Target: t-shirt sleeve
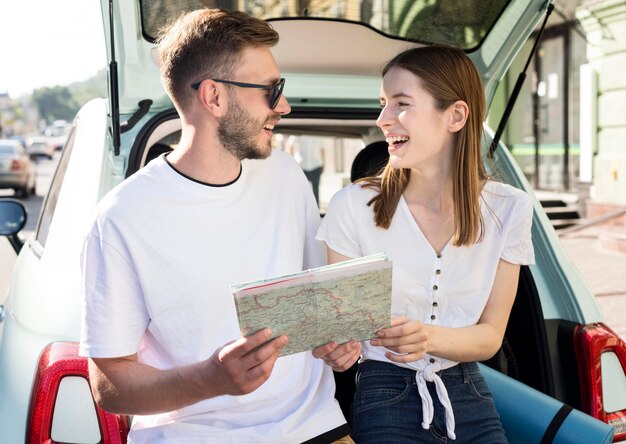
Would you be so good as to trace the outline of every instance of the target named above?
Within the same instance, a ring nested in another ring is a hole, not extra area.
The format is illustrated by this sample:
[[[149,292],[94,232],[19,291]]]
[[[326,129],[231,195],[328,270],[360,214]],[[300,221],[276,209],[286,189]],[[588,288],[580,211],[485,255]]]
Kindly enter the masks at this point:
[[[506,237],[505,244],[501,257],[505,261],[515,264],[524,265],[531,265],[535,263],[531,234],[533,211],[533,206],[530,198],[526,193],[521,193],[516,196],[516,202],[512,209],[509,225]]]
[[[81,291],[83,313],[81,331],[80,354],[89,357],[112,357],[127,356],[137,352],[149,321],[149,316],[144,303],[141,287],[132,265],[122,252],[92,233],[85,238],[81,259],[82,274]]]
[[[317,234],[316,238],[326,243],[327,247],[341,254],[350,258],[357,258],[363,256],[359,240],[351,195],[357,185],[349,185],[336,193],[332,198]]]

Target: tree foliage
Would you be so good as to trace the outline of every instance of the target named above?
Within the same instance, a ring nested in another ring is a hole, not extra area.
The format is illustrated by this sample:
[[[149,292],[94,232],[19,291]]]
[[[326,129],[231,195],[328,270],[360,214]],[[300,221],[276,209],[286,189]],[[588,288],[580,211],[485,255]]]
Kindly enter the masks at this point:
[[[49,122],[60,119],[71,121],[78,110],[78,105],[72,94],[67,86],[55,86],[53,87],[44,87],[35,90],[32,95],[32,99],[38,109],[41,118],[45,119]]]
[[[31,99],[37,108],[41,118],[49,122],[60,120],[72,121],[75,115],[83,104],[94,98],[106,96],[106,73],[104,70],[99,72],[94,76],[84,81],[73,83],[67,86],[57,86],[40,88],[33,91]]]

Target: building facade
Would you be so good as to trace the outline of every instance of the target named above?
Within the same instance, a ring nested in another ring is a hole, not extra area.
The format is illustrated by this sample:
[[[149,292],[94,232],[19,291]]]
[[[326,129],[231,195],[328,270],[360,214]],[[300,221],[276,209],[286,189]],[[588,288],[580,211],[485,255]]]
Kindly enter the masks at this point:
[[[590,118],[586,123],[589,136],[588,145],[593,158],[593,174],[589,200],[587,205],[589,217],[626,207],[626,0],[606,0],[598,1],[586,0],[577,8],[576,15],[587,36],[587,55],[589,62],[588,80],[591,84],[589,100],[585,103],[590,109]]]

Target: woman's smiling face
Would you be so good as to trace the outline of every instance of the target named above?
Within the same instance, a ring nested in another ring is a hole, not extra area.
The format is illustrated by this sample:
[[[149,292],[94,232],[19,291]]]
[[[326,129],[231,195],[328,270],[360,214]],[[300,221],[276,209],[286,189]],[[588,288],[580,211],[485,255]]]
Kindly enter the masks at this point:
[[[384,76],[381,86],[380,95],[382,109],[376,123],[382,130],[389,145],[390,163],[393,168],[402,168],[419,169],[429,164],[437,164],[443,161],[449,161],[454,135],[449,129],[450,116],[445,110],[437,109],[435,99],[423,88],[421,79],[404,68],[392,67]]]

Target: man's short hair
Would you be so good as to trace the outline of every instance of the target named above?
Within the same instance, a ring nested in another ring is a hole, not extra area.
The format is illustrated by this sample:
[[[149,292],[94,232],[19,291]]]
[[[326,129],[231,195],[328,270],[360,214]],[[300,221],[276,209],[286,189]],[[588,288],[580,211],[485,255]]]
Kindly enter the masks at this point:
[[[161,31],[158,40],[160,52],[160,72],[162,81],[166,91],[177,107],[184,107],[195,94],[190,84],[209,78],[229,79],[237,66],[242,51],[248,47],[273,46],[278,42],[279,35],[266,21],[252,17],[242,12],[216,9],[201,9],[184,14]]]

